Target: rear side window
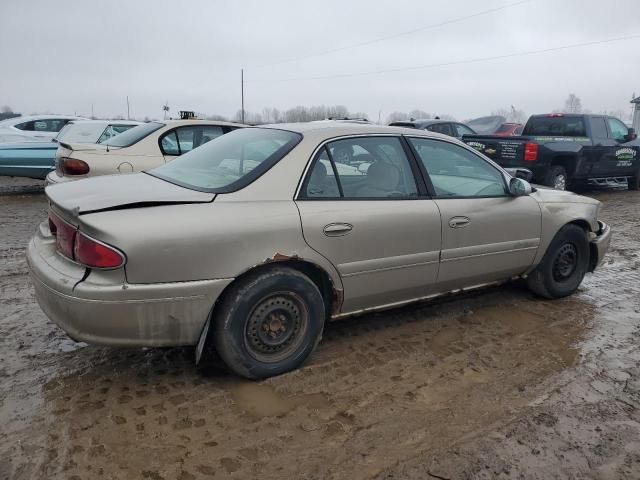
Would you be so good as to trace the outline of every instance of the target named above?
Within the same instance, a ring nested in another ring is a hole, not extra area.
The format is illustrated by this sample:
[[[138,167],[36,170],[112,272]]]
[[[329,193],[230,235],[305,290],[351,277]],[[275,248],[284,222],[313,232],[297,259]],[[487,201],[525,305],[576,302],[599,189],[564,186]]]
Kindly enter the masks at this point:
[[[576,137],[586,137],[586,131],[583,118],[579,117],[553,116],[548,117],[531,117],[524,129],[523,134],[531,136],[553,136]]]
[[[596,117],[591,119],[592,136],[595,138],[603,139],[608,137],[607,132],[606,124],[604,118],[600,117]]]
[[[116,147],[128,147],[138,142],[164,126],[164,124],[155,122],[150,122],[135,127],[104,142],[105,145]]]
[[[430,131],[443,134],[449,136],[454,136],[453,132],[451,128],[451,125],[447,123],[438,123],[427,126],[426,128]]]
[[[474,135],[475,133],[474,131],[464,125],[460,124],[455,124],[456,131],[458,137],[462,137],[464,135]]]
[[[67,119],[45,119],[41,120],[37,120],[20,123],[15,125],[15,128],[25,131],[48,132],[58,132],[70,121]]]
[[[160,146],[163,154],[166,155],[176,156],[184,154],[224,134],[223,128],[219,126],[205,125],[191,125],[177,128],[164,135],[160,141]]]
[[[101,135],[97,141],[97,143],[102,143],[111,138],[136,126],[134,125],[109,125],[104,131]]]
[[[399,137],[358,137],[330,142],[321,150],[315,159],[309,175],[303,184],[302,197],[309,199],[321,197],[328,198],[363,199],[394,199],[417,198],[418,193],[415,178],[409,161],[404,152]]]

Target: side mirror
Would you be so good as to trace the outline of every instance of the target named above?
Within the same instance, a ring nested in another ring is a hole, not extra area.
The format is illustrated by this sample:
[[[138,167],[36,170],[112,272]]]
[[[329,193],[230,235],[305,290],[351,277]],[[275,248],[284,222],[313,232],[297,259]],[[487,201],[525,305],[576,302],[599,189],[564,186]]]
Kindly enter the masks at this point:
[[[505,169],[511,176],[522,179],[528,182],[531,182],[533,178],[533,172],[529,169],[517,167],[509,167]]]
[[[637,137],[637,135],[634,128],[630,128],[628,129],[628,133],[625,137],[625,141],[631,141],[636,139]]]
[[[525,196],[529,195],[532,191],[532,187],[527,181],[520,178],[511,178],[509,185],[509,192],[513,197]]]

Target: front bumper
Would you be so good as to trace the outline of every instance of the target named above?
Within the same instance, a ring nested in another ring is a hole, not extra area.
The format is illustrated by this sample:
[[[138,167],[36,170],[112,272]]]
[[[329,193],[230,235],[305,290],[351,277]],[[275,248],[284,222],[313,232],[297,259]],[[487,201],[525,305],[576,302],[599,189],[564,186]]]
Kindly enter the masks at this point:
[[[590,271],[594,270],[601,265],[607,252],[608,252],[611,241],[611,227],[604,222],[598,221],[599,229],[595,234],[595,237],[591,239],[590,246],[591,244],[591,260]]]
[[[47,236],[48,228],[43,224],[28,246],[27,258],[37,300],[46,315],[73,339],[89,343],[118,346],[164,346],[195,345],[216,300],[232,279],[224,279],[154,284],[127,284],[123,269],[115,271],[89,270],[72,262],[56,252],[53,237]]]

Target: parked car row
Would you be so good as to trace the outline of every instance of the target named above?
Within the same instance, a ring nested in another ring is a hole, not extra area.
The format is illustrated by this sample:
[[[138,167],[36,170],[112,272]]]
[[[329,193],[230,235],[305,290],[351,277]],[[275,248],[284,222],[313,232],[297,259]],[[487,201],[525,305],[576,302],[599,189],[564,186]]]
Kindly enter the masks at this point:
[[[253,379],[277,375],[299,367],[311,354],[329,320],[429,299],[449,293],[524,278],[531,291],[545,298],[560,298],[574,293],[586,274],[600,265],[611,241],[611,228],[599,220],[600,202],[568,192],[536,188],[509,173],[477,148],[427,129],[379,126],[358,122],[332,121],[241,128],[234,124],[154,122],[135,127],[99,145],[61,144],[59,162],[60,177],[91,178],[49,185],[45,190],[49,206],[49,219],[40,225],[26,252],[37,300],[47,315],[75,340],[115,346],[194,345],[199,365],[216,355],[235,373]],[[125,171],[128,175],[97,175]]]
[[[44,179],[54,168],[56,153],[61,142],[65,142],[77,144],[90,144],[101,143],[125,131],[142,124],[142,122],[132,121],[72,120],[63,127],[51,141],[35,141],[11,143],[0,143],[0,175],[15,176],[20,176],[38,179]]]

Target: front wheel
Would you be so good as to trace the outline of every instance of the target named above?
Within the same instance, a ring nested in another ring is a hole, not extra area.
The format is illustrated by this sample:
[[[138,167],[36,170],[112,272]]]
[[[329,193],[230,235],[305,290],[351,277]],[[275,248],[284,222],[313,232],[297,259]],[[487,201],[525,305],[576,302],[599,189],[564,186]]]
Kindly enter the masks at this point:
[[[589,243],[586,231],[574,224],[569,224],[560,229],[549,246],[540,264],[527,278],[527,285],[535,293],[543,297],[551,299],[564,297],[572,294],[576,291],[583,279],[588,269],[589,263]]]
[[[246,276],[232,286],[223,299],[220,308],[216,309],[210,341],[227,367],[238,375],[252,379],[260,379],[281,374],[297,368],[308,358],[320,339],[324,325],[325,308],[322,296],[317,286],[305,275],[298,271],[288,267],[275,266]]]
[[[559,165],[555,165],[550,168],[545,177],[544,181],[544,185],[553,188],[557,190],[566,190],[568,183],[568,176],[565,168]]]

